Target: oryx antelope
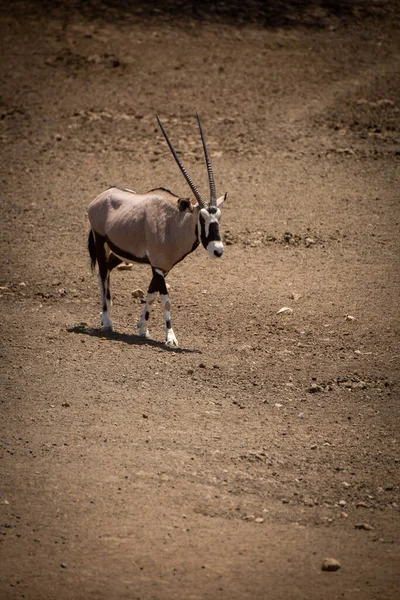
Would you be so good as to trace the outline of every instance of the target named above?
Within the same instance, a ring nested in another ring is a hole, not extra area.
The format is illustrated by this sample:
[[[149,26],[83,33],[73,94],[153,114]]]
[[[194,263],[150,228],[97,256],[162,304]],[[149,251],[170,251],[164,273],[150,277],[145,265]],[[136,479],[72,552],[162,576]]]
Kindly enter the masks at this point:
[[[117,186],[109,188],[92,201],[88,209],[88,215],[91,227],[88,240],[88,246],[93,270],[98,263],[100,289],[102,304],[101,321],[104,330],[113,330],[110,315],[111,306],[110,281],[110,271],[122,262],[131,261],[146,263],[151,266],[153,276],[149,286],[145,305],[137,326],[141,336],[149,337],[148,324],[150,308],[160,292],[166,323],[166,344],[175,348],[179,345],[172,328],[170,314],[171,304],[166,285],[165,278],[174,266],[202,244],[211,258],[220,258],[224,251],[219,231],[220,207],[226,198],[227,194],[217,199],[213,172],[199,116],[196,114],[206,162],[210,192],[209,204],[205,201],[183,165],[170,141],[162,124],[157,116],[158,123],[174,158],[192,191],[194,198],[182,198],[162,187],[140,194]]]

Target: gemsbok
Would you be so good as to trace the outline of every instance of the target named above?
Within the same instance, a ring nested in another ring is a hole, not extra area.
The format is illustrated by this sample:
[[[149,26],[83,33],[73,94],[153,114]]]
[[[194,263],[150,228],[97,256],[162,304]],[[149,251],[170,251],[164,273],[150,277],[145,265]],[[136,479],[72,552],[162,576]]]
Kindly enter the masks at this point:
[[[196,114],[206,162],[210,192],[209,204],[205,201],[183,165],[170,141],[162,124],[157,116],[158,123],[172,154],[195,198],[181,198],[163,187],[155,188],[143,195],[118,186],[111,187],[99,195],[88,207],[88,215],[91,227],[88,240],[88,247],[93,271],[97,261],[99,272],[99,284],[102,303],[101,322],[104,330],[112,330],[110,312],[112,304],[110,289],[110,271],[122,262],[130,261],[150,264],[153,276],[148,291],[144,308],[138,323],[139,335],[149,338],[148,324],[150,308],[160,292],[166,323],[166,346],[178,347],[178,342],[172,329],[170,313],[171,303],[168,293],[165,278],[174,266],[197,248],[200,242],[212,258],[221,258],[224,249],[219,230],[219,224],[221,215],[220,208],[227,196],[226,194],[217,199],[213,172],[199,115]]]

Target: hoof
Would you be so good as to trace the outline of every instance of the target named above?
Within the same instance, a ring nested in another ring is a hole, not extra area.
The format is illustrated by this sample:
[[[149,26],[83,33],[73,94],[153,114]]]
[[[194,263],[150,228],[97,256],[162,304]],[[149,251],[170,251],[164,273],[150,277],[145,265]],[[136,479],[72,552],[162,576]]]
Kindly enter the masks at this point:
[[[139,336],[147,339],[151,339],[151,337],[148,330],[144,332],[140,332],[139,330]]]

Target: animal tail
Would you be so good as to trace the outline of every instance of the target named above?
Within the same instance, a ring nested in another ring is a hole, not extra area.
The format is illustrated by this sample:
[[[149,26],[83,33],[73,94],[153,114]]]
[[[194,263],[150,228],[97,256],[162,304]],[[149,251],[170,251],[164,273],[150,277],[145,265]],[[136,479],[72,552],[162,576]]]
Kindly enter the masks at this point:
[[[90,255],[91,261],[91,266],[92,272],[95,268],[97,258],[95,240],[92,228],[89,233],[88,240],[88,250]]]

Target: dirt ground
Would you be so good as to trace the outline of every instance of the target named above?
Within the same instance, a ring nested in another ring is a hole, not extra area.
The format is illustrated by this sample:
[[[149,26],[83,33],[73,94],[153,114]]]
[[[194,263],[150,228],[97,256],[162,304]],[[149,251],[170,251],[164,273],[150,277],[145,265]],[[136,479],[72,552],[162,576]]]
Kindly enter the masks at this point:
[[[400,594],[399,483],[399,170],[400,152],[399,3],[394,1],[278,2],[159,3],[54,2],[18,0],[0,8],[1,77],[0,130],[1,152],[1,352],[0,595],[2,599],[253,600],[319,599],[394,600]],[[150,317],[151,342],[136,336],[136,324],[143,306],[133,291],[147,289],[151,273],[146,265],[112,273],[114,334],[100,331],[98,278],[89,271],[87,204],[112,183],[143,191],[162,185],[185,197],[189,191],[156,125],[158,112],[193,179],[207,196],[207,179],[195,117],[200,112],[212,157],[218,194],[229,192],[221,220],[226,255],[213,262],[200,247],[169,274],[173,327],[182,348],[173,352],[164,346],[164,320],[159,302]],[[335,572],[321,570],[324,559],[335,558],[341,565]]]

